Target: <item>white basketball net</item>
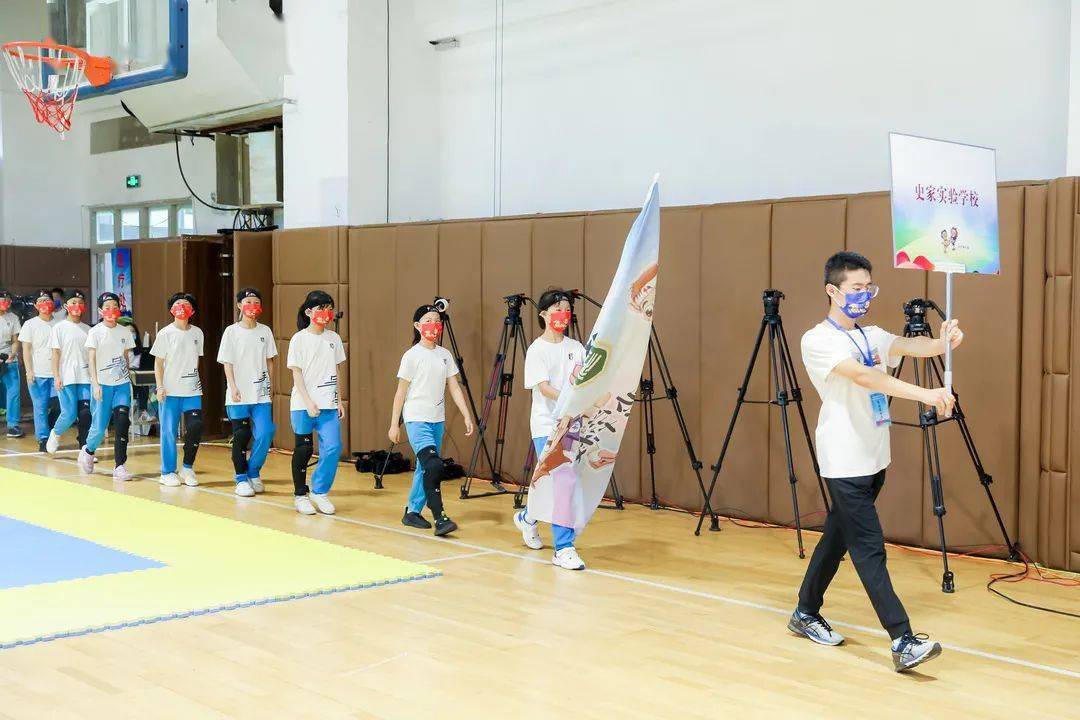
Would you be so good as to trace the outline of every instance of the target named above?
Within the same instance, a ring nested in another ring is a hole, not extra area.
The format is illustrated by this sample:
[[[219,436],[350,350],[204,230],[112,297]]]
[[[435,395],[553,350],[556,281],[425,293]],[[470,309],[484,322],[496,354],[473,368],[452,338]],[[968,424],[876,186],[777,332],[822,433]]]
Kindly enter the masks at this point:
[[[71,48],[64,46],[14,42],[3,45],[3,55],[12,77],[29,101],[37,122],[47,125],[63,136],[71,127],[71,119],[80,84],[85,80],[86,59]]]

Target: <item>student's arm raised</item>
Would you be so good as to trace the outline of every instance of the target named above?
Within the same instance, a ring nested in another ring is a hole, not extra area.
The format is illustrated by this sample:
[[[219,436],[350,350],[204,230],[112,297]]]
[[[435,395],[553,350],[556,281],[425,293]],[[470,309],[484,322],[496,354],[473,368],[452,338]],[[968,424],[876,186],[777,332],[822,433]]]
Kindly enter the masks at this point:
[[[872,392],[878,392],[894,397],[916,401],[935,408],[941,417],[948,417],[951,413],[955,400],[954,396],[944,388],[926,389],[900,380],[888,374],[869,367],[851,358],[839,362],[831,372],[847,379]]]

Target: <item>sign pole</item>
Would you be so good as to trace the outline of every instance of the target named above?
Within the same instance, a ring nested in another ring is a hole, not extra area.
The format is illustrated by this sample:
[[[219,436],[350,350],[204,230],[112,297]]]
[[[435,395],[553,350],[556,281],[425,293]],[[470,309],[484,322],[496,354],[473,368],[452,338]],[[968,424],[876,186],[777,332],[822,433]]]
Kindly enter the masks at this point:
[[[952,391],[952,351],[951,344],[946,337],[942,339],[945,341],[945,351],[944,360],[945,364],[943,376],[944,387],[951,393]],[[947,323],[951,321],[953,317],[953,279],[954,273],[950,271],[946,273],[946,303],[945,314]]]

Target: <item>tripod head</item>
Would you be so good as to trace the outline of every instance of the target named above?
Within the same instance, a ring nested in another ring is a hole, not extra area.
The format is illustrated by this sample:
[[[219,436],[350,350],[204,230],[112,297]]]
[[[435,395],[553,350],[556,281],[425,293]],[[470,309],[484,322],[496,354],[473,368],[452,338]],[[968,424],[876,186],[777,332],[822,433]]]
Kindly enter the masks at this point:
[[[766,289],[763,293],[763,301],[765,318],[771,321],[779,320],[779,310],[780,302],[785,296],[782,291],[775,289]]]
[[[431,304],[442,314],[446,314],[450,305],[450,300],[444,297],[436,296]]]
[[[528,301],[528,296],[520,292],[519,294],[509,295],[503,298],[508,307],[507,316],[506,320],[508,323],[520,319],[522,306]]]
[[[915,298],[903,304],[903,310],[906,317],[905,332],[912,334],[929,334],[930,326],[926,317],[928,310],[932,309],[936,311],[943,321],[945,318],[944,311],[932,300],[920,298]]]

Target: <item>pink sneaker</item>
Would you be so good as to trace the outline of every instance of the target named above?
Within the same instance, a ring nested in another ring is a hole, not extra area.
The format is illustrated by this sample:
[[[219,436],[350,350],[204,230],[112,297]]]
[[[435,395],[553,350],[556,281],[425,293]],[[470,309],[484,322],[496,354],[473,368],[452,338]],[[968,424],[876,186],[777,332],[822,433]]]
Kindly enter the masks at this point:
[[[94,470],[94,456],[87,451],[85,446],[83,446],[79,453],[77,460],[78,467],[83,473],[92,474]]]
[[[134,476],[130,471],[129,472],[123,464],[114,468],[113,477],[114,481],[125,482],[132,480]]]

